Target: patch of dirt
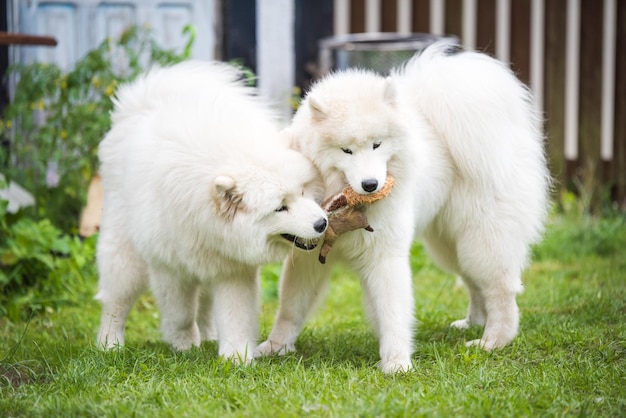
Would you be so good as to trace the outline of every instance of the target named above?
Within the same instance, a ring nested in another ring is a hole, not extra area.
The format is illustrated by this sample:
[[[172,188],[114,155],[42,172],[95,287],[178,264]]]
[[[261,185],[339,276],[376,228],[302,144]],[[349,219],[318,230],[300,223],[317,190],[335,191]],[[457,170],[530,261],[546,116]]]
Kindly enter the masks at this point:
[[[29,369],[21,367],[18,365],[0,365],[0,385],[6,384],[13,387],[18,387],[22,385],[29,384],[33,383],[34,379],[32,377]]]

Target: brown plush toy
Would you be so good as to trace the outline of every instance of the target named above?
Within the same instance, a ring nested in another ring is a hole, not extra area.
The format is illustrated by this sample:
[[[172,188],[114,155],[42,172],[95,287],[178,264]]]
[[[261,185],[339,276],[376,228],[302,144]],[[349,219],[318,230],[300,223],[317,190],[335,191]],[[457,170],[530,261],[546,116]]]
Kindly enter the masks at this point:
[[[394,185],[395,181],[393,177],[387,176],[385,183],[381,189],[376,193],[365,195],[359,194],[352,189],[349,185],[341,192],[325,200],[322,205],[328,214],[328,225],[320,252],[319,257],[319,261],[324,265],[327,255],[338,237],[344,233],[362,228],[373,233],[373,230],[368,221],[365,212],[367,205],[371,204],[386,197],[391,191]]]

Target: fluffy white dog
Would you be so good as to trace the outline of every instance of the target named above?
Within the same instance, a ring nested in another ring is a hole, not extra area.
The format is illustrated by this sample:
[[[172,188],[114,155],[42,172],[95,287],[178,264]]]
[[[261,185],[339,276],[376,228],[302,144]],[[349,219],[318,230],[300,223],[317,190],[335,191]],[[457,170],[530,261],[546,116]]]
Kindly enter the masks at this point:
[[[367,215],[374,232],[358,230],[339,237],[324,266],[317,261],[317,254],[293,253],[285,263],[280,291],[281,303],[274,327],[267,340],[257,348],[256,355],[291,352],[297,337],[318,296],[323,294],[333,263],[342,261],[353,267],[361,276],[366,311],[379,337],[382,371],[390,372],[410,369],[413,348],[414,304],[409,255],[414,238],[421,237],[430,255],[441,267],[462,277],[469,289],[470,303],[466,318],[451,323],[454,327],[465,328],[472,324],[485,326],[482,338],[468,343],[489,350],[506,345],[517,335],[519,318],[516,296],[522,289],[521,274],[528,262],[530,245],[541,237],[548,206],[549,175],[544,154],[541,120],[528,91],[506,66],[484,54],[473,52],[452,53],[450,44],[439,43],[427,49],[387,79],[368,71],[350,70],[330,75],[313,87],[286,132],[294,147],[311,159],[321,171],[325,181],[327,197],[336,193],[349,184],[360,194],[374,193],[382,187],[388,174],[395,176],[396,184],[390,195],[368,208]]]
[[[104,196],[102,221],[97,251],[99,275],[99,291],[96,297],[103,305],[98,344],[108,347],[124,344],[124,327],[128,313],[137,297],[150,285],[161,311],[163,339],[176,349],[186,350],[206,339],[219,339],[219,355],[248,363],[258,338],[257,297],[257,265],[283,259],[293,247],[311,250],[328,225],[326,215],[317,202],[322,198],[319,173],[309,161],[281,140],[274,114],[239,81],[237,71],[223,64],[187,62],[168,68],[153,70],[137,81],[120,89],[112,117],[114,124],[99,148]]]

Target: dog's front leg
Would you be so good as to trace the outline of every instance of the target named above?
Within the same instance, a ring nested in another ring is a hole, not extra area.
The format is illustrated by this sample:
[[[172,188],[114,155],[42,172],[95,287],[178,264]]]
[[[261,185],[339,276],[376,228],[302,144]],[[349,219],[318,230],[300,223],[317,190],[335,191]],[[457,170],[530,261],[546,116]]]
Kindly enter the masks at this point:
[[[321,264],[318,260],[317,253],[292,252],[285,261],[280,281],[280,304],[273,328],[266,341],[260,344],[255,351],[255,357],[276,354],[281,355],[295,351],[295,342],[307,318],[314,309],[317,303],[326,293],[328,286],[330,268],[328,264]]]
[[[235,363],[248,364],[253,362],[253,351],[258,338],[258,327],[259,287],[255,268],[242,268],[242,272],[237,276],[221,278],[215,283],[213,309],[218,338],[218,351],[219,355]]]
[[[408,371],[412,369],[411,356],[413,349],[413,336],[415,323],[413,290],[411,273],[408,256],[404,257],[392,256],[388,251],[384,253],[373,255],[361,270],[365,310],[379,338],[381,363],[381,369],[386,373]]]

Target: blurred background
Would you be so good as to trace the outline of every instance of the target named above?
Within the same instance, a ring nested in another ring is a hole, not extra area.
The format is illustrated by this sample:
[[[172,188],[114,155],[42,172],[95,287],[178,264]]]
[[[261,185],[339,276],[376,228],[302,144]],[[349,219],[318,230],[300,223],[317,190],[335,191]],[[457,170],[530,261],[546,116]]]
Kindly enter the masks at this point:
[[[52,38],[56,46],[37,45],[37,38],[26,45],[24,39],[5,40],[0,48],[0,72],[15,63],[49,62],[70,70],[76,61],[107,38],[117,38],[130,26],[149,27],[163,48],[184,48],[186,38],[180,34],[186,25],[193,24],[196,36],[190,56],[199,59],[235,60],[253,71],[261,93],[275,101],[287,121],[294,107],[294,100],[306,92],[311,83],[329,69],[354,65],[366,66],[395,65],[437,37],[446,36],[456,37],[465,48],[484,51],[509,64],[521,80],[529,86],[544,114],[552,172],[561,184],[575,188],[602,188],[612,202],[626,208],[626,2],[619,0],[314,0],[45,0],[7,0],[0,5],[0,31],[33,35]],[[4,102],[10,101],[13,81],[7,78]]]

